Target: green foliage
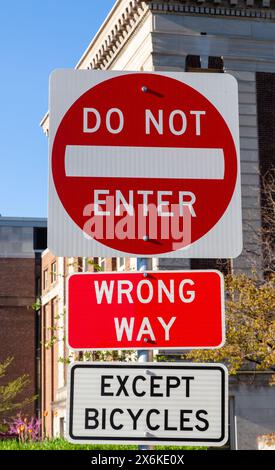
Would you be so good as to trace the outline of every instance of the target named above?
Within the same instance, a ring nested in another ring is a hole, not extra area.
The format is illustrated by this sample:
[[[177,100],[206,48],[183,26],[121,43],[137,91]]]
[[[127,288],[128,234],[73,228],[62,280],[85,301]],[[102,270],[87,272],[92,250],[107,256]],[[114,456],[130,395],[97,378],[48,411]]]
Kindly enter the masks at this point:
[[[0,421],[13,411],[22,408],[33,401],[36,397],[29,398],[19,402],[16,402],[16,397],[22,392],[29,382],[29,378],[27,374],[23,374],[23,375],[3,385],[0,385]],[[0,377],[1,381],[5,377],[7,370],[11,364],[14,358],[9,357],[2,363],[0,363]]]
[[[83,357],[77,359],[81,359],[84,358],[85,360],[98,361],[107,361],[105,362],[112,361],[124,361],[129,362],[134,360],[135,362],[137,354],[136,351],[128,350],[100,350],[98,351],[84,351],[83,353]]]
[[[38,312],[41,308],[41,299],[39,298],[37,298],[35,302],[35,303],[32,304],[31,307],[35,312]]]
[[[103,268],[98,264],[93,261],[93,259],[88,258],[87,260],[87,264],[92,265],[94,269],[95,272],[98,272],[103,271]]]
[[[254,364],[255,369],[260,370],[265,370],[270,369],[275,371],[275,291],[274,287],[275,275],[271,276],[268,280],[260,280],[254,276],[251,278],[244,274],[227,276],[225,280],[226,332],[226,342],[224,347],[216,350],[194,350],[184,356],[186,359],[201,362],[209,361],[218,362],[222,361],[226,363],[231,374],[235,374],[248,363]]]
[[[86,258],[86,261],[87,265],[93,266],[94,271],[97,272],[103,271],[102,267],[97,263],[96,264],[92,258]],[[75,269],[80,271],[83,272],[83,266],[80,264],[79,263],[77,258],[76,260],[72,262],[67,264],[68,267],[73,266]]]
[[[72,444],[65,440],[66,439],[57,438],[56,439],[46,440],[38,442],[30,442],[24,443],[14,440],[0,441],[0,451],[3,450],[134,450],[138,449],[138,446],[116,445],[88,445]],[[167,450],[172,449],[172,450],[181,449],[186,450],[190,449],[194,450],[198,449],[203,450],[207,448],[192,447],[166,446],[155,446],[155,449],[163,449]]]

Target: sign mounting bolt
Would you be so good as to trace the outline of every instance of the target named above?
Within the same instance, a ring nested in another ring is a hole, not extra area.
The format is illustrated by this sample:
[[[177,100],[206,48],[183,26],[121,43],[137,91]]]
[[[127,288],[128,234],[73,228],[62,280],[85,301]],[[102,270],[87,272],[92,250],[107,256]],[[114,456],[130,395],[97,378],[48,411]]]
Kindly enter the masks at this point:
[[[149,239],[150,238],[146,235],[143,236],[143,241],[148,241]]]
[[[148,92],[148,87],[144,86],[142,86],[141,90],[143,90],[141,91],[145,93]]]

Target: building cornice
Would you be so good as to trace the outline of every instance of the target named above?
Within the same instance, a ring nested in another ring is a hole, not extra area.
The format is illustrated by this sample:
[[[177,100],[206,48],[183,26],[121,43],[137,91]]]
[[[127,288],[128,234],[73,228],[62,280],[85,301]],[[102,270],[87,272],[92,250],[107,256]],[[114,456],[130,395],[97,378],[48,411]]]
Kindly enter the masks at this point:
[[[74,69],[86,69],[105,70],[109,68],[117,57],[121,50],[129,39],[141,24],[145,16],[150,12],[159,12],[169,14],[199,15],[216,16],[224,16],[230,18],[243,18],[275,20],[275,0],[117,0],[109,14],[78,62]],[[48,133],[49,125],[49,116],[47,112],[40,124],[46,134]]]
[[[107,69],[117,55],[144,15],[148,10],[156,12],[198,15],[219,16],[247,18],[275,19],[275,0],[168,0],[118,0],[93,40],[78,63],[76,68],[83,68],[102,69]],[[84,62],[88,60],[88,65]]]
[[[149,11],[146,0],[117,0],[111,11],[76,65],[74,69],[84,69],[105,70],[109,68],[111,64],[125,44],[134,33],[137,28],[142,24],[142,20]],[[48,111],[39,124],[47,135],[49,127],[49,114]]]
[[[146,0],[146,3],[150,11],[160,12],[170,14],[168,13],[189,14],[194,15],[194,14],[211,16],[216,15],[230,17],[251,18],[257,18],[273,20],[275,19],[275,0],[195,0],[191,1],[185,0]]]
[[[21,227],[47,227],[47,218],[31,217],[12,217],[0,216],[0,226]]]
[[[248,18],[275,19],[275,0],[166,0],[118,0],[90,44],[77,64],[75,69],[108,69],[113,61],[148,11],[183,14],[233,17]]]
[[[89,68],[94,69],[107,69],[115,56],[116,56],[125,43],[133,33],[143,18],[149,10],[146,0],[118,0],[110,12],[105,21],[93,39],[75,67],[77,69]]]

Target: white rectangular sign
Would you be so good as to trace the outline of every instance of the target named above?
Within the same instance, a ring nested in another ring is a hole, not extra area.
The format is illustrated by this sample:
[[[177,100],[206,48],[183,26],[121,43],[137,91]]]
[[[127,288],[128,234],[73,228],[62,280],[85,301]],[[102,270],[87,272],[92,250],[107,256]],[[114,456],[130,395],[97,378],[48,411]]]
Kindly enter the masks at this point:
[[[179,179],[179,166],[178,164],[180,160],[184,161],[184,179],[224,179],[224,161],[222,149],[206,149],[174,148],[170,149],[164,148],[150,148],[150,149],[127,147],[67,146],[66,151],[66,175],[70,177],[96,177],[151,178]],[[116,167],[112,164],[116,160]]]
[[[150,444],[220,446],[224,445],[228,438],[228,377],[227,370],[222,364],[158,363],[135,364],[123,363],[81,363],[73,363],[69,368],[67,423],[67,439],[72,442],[80,443]]]
[[[192,258],[236,258],[242,251],[242,241],[238,104],[238,88],[236,79],[229,74],[165,72],[130,72],[78,70],[55,70],[50,77],[49,189],[48,241],[50,250],[57,256],[119,257],[124,256]]]

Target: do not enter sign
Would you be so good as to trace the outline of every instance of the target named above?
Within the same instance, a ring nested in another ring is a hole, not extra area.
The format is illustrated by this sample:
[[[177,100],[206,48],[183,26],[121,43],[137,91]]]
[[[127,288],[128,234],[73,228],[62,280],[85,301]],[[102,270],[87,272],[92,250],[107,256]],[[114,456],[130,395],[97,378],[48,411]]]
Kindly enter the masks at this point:
[[[236,257],[241,251],[241,222],[238,147],[238,126],[237,86],[234,78],[225,74],[131,73],[78,71],[60,71],[54,72],[51,78],[50,111],[50,165],[49,246],[56,255],[110,256],[124,254],[187,257]]]

